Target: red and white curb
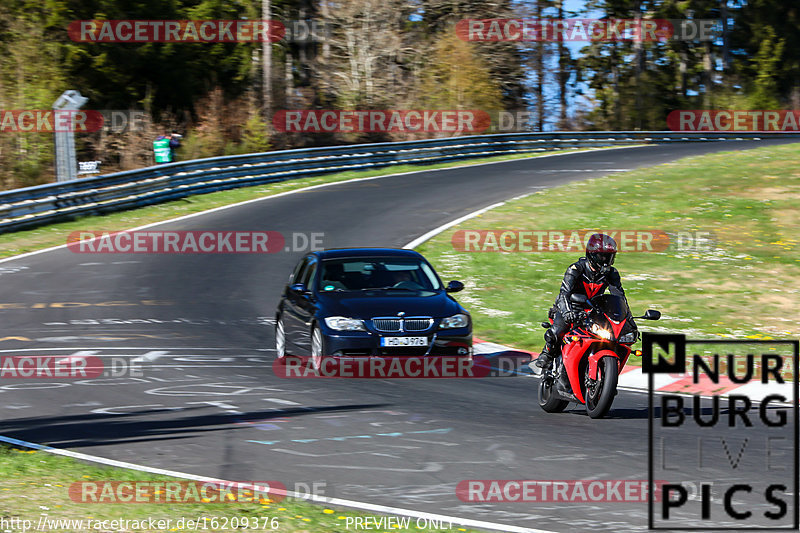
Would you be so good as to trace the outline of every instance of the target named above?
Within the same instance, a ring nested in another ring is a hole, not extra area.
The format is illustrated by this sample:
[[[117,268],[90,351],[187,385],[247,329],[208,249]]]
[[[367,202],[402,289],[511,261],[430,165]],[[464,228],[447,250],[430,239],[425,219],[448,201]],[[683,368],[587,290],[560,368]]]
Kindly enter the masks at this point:
[[[763,384],[757,379],[745,384],[738,384],[733,382],[726,376],[720,376],[718,384],[702,378],[700,383],[695,384],[691,375],[675,374],[655,374],[654,379],[654,393],[659,394],[673,394],[728,397],[732,394],[745,396],[754,402],[760,402],[770,395],[779,394],[788,399],[786,404],[791,405],[793,396],[793,383],[788,380],[781,384],[773,382]],[[618,384],[619,389],[648,393],[648,376],[643,373],[641,366],[626,366],[619,377]],[[537,353],[517,349],[476,338],[473,341],[475,355],[486,355],[506,351],[522,352],[531,354],[534,359],[538,357]],[[531,374],[530,377],[538,377]]]

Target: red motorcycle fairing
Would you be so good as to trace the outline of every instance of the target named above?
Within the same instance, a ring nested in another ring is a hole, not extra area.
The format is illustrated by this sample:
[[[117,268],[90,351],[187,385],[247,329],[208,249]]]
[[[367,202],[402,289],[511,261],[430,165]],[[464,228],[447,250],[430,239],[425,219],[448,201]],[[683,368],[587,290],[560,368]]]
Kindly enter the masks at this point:
[[[616,358],[618,361],[618,366],[620,373],[625,363],[616,352],[610,349],[602,349],[597,352],[591,354],[588,359],[589,363],[589,377],[594,380],[598,379],[597,369],[602,358],[608,356]],[[625,360],[628,358],[625,355]]]
[[[571,338],[577,336],[577,340],[569,341],[562,349],[562,357],[569,381],[573,393],[580,402],[585,403],[582,389],[580,368],[582,360],[587,357],[589,368],[589,378],[597,379],[597,370],[600,360],[604,357],[613,357],[617,359],[620,372],[625,364],[630,353],[630,347],[623,345],[616,345],[625,350],[623,355],[610,348],[607,341],[590,337],[586,332],[578,330],[568,334]]]

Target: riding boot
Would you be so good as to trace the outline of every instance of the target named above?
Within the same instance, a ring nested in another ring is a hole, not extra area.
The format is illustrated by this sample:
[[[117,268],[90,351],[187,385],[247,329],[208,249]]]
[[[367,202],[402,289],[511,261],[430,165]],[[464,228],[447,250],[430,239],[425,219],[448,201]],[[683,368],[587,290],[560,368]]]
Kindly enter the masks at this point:
[[[554,358],[552,354],[552,350],[549,345],[545,345],[544,349],[542,351],[539,356],[534,362],[533,364],[539,368],[544,369],[550,366]]]

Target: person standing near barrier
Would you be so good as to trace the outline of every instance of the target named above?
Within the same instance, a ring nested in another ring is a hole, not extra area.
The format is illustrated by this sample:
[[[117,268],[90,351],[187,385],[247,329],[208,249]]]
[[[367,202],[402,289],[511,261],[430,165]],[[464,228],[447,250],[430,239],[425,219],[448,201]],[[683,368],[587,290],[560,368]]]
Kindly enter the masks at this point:
[[[170,134],[165,134],[158,137],[153,143],[155,161],[157,164],[175,162],[175,151],[180,145],[180,141],[181,135],[174,131]]]

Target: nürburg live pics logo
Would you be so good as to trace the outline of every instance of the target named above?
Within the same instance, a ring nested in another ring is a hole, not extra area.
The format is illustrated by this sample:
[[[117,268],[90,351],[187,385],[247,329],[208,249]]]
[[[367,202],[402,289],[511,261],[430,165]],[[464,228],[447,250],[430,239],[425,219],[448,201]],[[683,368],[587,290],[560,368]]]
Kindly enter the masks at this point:
[[[643,334],[643,371],[648,377],[649,415],[649,481],[651,488],[658,479],[663,496],[648,501],[649,529],[654,530],[690,531],[705,530],[797,530],[800,523],[798,493],[798,340],[755,341],[713,340],[689,340],[683,335]]]

